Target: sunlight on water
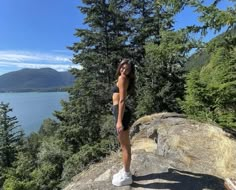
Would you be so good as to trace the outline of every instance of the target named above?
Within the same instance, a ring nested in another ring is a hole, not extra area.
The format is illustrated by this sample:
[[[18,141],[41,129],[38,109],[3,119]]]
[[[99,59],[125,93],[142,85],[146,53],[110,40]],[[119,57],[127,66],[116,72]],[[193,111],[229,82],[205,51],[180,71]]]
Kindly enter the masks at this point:
[[[44,119],[51,118],[55,119],[54,115],[53,117],[53,112],[56,110],[61,110],[61,106],[60,102],[62,99],[67,101],[69,96],[67,92],[29,92],[25,93],[0,93],[0,102],[9,103],[10,103],[10,107],[14,110],[8,115],[12,116],[16,116],[19,123],[23,129],[26,135],[28,135],[32,132],[37,132],[39,129]]]

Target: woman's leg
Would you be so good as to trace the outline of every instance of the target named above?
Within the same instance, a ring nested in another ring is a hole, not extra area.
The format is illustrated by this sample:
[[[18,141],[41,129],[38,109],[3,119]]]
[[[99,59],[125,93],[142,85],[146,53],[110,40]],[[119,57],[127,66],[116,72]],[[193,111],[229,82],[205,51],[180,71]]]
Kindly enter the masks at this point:
[[[123,130],[119,133],[118,138],[119,141],[122,149],[122,157],[124,168],[126,172],[130,172],[131,158],[131,148],[129,136],[129,129],[125,130]]]

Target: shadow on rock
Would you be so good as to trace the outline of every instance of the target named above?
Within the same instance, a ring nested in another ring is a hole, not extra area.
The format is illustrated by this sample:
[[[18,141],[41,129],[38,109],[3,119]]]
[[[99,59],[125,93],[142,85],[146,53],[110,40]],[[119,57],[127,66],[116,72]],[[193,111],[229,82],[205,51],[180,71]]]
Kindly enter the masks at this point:
[[[231,138],[236,139],[236,129],[228,127],[224,127],[223,130],[231,135]]]
[[[181,190],[201,190],[206,189],[219,190],[223,190],[224,188],[224,180],[215,176],[211,175],[195,173],[170,168],[169,167],[168,172],[160,173],[154,173],[142,176],[133,176],[133,180],[134,182],[131,186],[135,188],[136,187],[140,187],[148,189],[160,189]],[[155,182],[155,180],[159,180],[161,182]],[[153,181],[149,183],[149,180]],[[164,180],[166,181],[161,181]]]

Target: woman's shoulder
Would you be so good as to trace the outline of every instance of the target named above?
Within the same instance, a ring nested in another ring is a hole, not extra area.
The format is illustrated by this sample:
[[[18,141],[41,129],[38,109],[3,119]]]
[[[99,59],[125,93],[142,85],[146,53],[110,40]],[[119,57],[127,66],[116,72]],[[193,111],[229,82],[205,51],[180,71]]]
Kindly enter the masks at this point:
[[[118,79],[118,86],[122,85],[123,87],[123,85],[127,87],[128,88],[129,83],[129,79],[125,76],[119,76]]]
[[[128,81],[129,79],[127,76],[121,75],[118,77],[118,81]]]

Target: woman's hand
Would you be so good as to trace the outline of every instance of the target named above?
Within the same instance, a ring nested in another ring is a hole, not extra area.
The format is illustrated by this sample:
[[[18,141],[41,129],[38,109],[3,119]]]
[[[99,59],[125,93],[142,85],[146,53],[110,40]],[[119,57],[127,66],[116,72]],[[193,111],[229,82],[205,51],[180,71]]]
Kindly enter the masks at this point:
[[[122,123],[118,122],[117,121],[116,128],[118,135],[123,129]]]

